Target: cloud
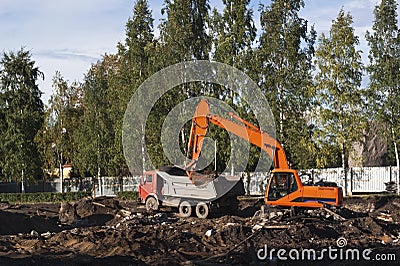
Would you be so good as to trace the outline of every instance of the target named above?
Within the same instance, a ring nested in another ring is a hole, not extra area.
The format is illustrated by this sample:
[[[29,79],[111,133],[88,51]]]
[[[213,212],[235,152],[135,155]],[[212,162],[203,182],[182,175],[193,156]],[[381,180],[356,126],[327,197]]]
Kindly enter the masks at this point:
[[[24,47],[32,52],[32,56],[41,70],[45,75],[45,82],[39,81],[40,87],[44,94],[42,98],[46,102],[52,92],[51,83],[52,77],[56,70],[60,71],[66,79],[73,81],[81,80],[85,72],[89,69],[91,64],[96,62],[104,53],[115,53],[117,43],[124,39],[126,22],[131,15],[134,1],[120,0],[73,0],[65,1],[43,0],[0,0],[0,51],[14,51]]]
[[[119,40],[123,38],[124,32],[125,24],[131,12],[132,8],[130,1],[117,0],[109,1],[104,0],[66,1],[35,0],[31,1],[24,0],[18,1],[14,1],[4,0],[0,5],[0,9],[3,13],[0,16],[0,23],[2,26],[0,30],[1,38],[0,43],[1,47],[6,49],[24,46],[39,49],[64,49],[68,48],[77,49],[87,49],[96,47],[99,52],[103,53],[114,47]]]
[[[62,49],[60,50],[41,50],[37,52],[33,52],[35,56],[40,56],[45,58],[56,59],[66,60],[67,59],[78,60],[83,62],[87,62],[91,63],[96,61],[100,59],[101,57],[99,54],[95,53],[90,53],[83,51],[75,51],[67,49]]]

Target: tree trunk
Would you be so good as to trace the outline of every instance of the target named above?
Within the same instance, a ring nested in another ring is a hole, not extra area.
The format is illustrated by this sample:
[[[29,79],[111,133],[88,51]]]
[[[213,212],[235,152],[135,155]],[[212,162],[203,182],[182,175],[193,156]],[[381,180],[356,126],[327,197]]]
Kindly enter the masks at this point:
[[[25,193],[25,189],[24,178],[24,169],[22,169],[21,174],[22,174],[21,183],[21,193]]]
[[[96,185],[97,181],[94,175],[92,179],[93,185],[93,197],[96,197]]]
[[[395,155],[396,159],[397,172],[396,179],[397,194],[399,195],[400,193],[399,183],[400,179],[400,168],[399,155],[398,151],[397,144],[396,140],[393,125],[391,129],[391,130],[393,142]]]
[[[145,162],[146,164],[145,157],[145,124],[142,124],[142,143],[141,147],[142,157],[142,173],[140,173],[140,176],[143,172],[147,171],[145,169]]]
[[[284,135],[283,137],[284,131],[284,118],[283,101],[283,88],[281,85],[279,88],[279,111],[280,109],[279,118],[279,134],[281,145],[284,146]]]
[[[342,165],[344,176],[344,186],[345,194],[347,197],[348,193],[348,189],[347,174],[347,168],[345,154],[345,143],[342,143],[341,155],[342,161]]]
[[[181,132],[181,139],[184,152],[184,154],[188,154],[188,152],[186,148],[185,142],[186,138],[185,136],[184,127],[182,127]],[[183,163],[185,163],[186,159],[185,160]],[[175,162],[178,163],[178,161]]]

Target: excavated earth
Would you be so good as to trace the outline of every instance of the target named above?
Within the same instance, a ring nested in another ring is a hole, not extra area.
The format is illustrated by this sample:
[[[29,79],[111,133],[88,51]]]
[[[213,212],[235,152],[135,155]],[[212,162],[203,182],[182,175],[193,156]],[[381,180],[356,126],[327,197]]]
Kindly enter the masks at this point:
[[[321,261],[318,257],[323,249],[334,248],[365,250],[371,249],[369,257],[373,258],[377,254],[394,254],[396,261],[379,261],[379,264],[393,263],[398,265],[400,258],[400,198],[392,196],[366,196],[345,198],[344,207],[333,212],[324,209],[310,210],[294,213],[287,210],[271,210],[264,212],[258,211],[264,204],[261,198],[241,198],[240,203],[240,211],[235,215],[218,214],[207,219],[189,218],[179,218],[172,209],[165,209],[159,213],[147,213],[142,206],[134,202],[119,201],[113,198],[87,198],[75,203],[67,204],[46,204],[12,205],[0,202],[0,265],[200,265],[212,265],[216,264],[235,265],[264,265],[313,264],[348,265],[373,263],[364,260],[332,259],[326,256]],[[279,260],[276,255],[269,257],[262,257],[267,247],[268,253],[272,249],[298,250],[315,249],[317,257],[295,260]]]

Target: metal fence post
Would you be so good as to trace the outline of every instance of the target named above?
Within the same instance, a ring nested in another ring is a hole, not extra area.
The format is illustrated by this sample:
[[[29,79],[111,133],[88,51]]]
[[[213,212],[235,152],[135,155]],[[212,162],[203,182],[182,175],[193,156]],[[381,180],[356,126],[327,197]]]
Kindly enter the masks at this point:
[[[355,169],[351,168],[350,169],[350,195],[352,195],[353,191],[353,170]]]

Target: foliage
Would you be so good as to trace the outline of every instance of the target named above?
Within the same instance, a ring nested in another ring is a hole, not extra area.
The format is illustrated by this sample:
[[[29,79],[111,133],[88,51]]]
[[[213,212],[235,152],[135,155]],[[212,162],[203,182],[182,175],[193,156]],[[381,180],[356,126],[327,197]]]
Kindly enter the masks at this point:
[[[54,91],[49,100],[49,105],[46,109],[45,114],[45,120],[35,140],[38,145],[43,164],[43,169],[53,169],[58,168],[60,163],[65,164],[74,164],[74,155],[79,144],[76,138],[78,128],[80,124],[83,111],[81,100],[82,100],[81,89],[80,84],[76,83],[69,84],[63,77],[58,70],[53,78],[53,87]]]
[[[177,0],[173,1],[169,0],[165,0],[161,13],[167,15],[167,20],[165,20],[161,23],[160,28],[162,48],[161,58],[164,62],[164,66],[184,61],[188,61],[194,59],[207,59],[210,48],[210,38],[206,32],[207,20],[209,7],[208,0]]]
[[[31,53],[22,49],[17,52],[4,52],[0,61],[0,114],[2,125],[0,128],[1,147],[0,156],[1,156],[0,167],[4,176],[9,180],[20,180],[24,181],[25,178],[36,178],[40,177],[40,170],[41,162],[38,153],[36,144],[34,141],[35,137],[43,122],[44,110],[44,105],[40,98],[42,94],[36,82],[39,78],[43,78],[43,73],[35,65],[35,61],[31,59]]]
[[[258,47],[255,52],[256,66],[260,87],[268,99],[276,120],[277,132],[277,139],[283,144],[289,159],[295,166],[305,168],[314,166],[315,150],[311,137],[313,128],[309,116],[315,93],[311,72],[313,70],[312,61],[314,54],[314,45],[316,33],[312,26],[309,31],[307,21],[298,15],[305,2],[301,0],[274,0],[265,8],[261,7],[261,27],[262,31]]]
[[[316,76],[317,86],[317,98],[319,106],[316,112],[318,122],[316,131],[317,133],[317,141],[320,143],[330,143],[340,148],[340,152],[342,156],[342,166],[346,168],[348,155],[353,146],[354,142],[360,142],[362,138],[362,134],[365,127],[362,116],[362,92],[360,88],[363,66],[361,60],[361,52],[355,49],[359,42],[358,38],[354,33],[354,29],[352,26],[353,20],[351,15],[341,10],[338,16],[332,25],[328,38],[323,33],[319,41],[319,45],[316,52],[316,63],[318,68],[318,72]],[[318,165],[322,167],[325,165]]]
[[[397,3],[393,0],[383,0],[380,4],[376,6],[374,12],[375,18],[371,33],[367,31],[366,38],[370,47],[369,57],[370,63],[366,69],[370,75],[370,81],[367,100],[370,118],[378,121],[384,125],[382,132],[390,141],[391,145],[390,149],[394,150],[397,166],[399,166],[399,162],[398,145],[400,145],[400,67],[400,35],[397,16]]]
[[[117,54],[105,55],[88,70],[82,83],[70,83],[57,71],[53,78],[53,94],[45,111],[40,98],[41,93],[36,83],[42,75],[28,52],[22,49],[16,53],[4,53],[0,63],[0,174],[11,180],[21,180],[22,176],[39,177],[40,170],[53,169],[60,163],[71,163],[80,176],[125,176],[129,174],[122,147],[122,127],[125,110],[131,97],[145,80],[158,70],[176,63],[198,59],[219,61],[240,69],[258,83],[269,102],[277,129],[276,138],[283,144],[289,160],[297,168],[304,168],[345,165],[354,142],[360,141],[365,126],[364,99],[368,105],[368,117],[386,124],[385,133],[392,141],[391,149],[396,155],[400,129],[400,88],[400,40],[396,11],[397,5],[395,0],[384,0],[376,7],[373,31],[367,33],[366,38],[371,48],[369,58],[370,87],[365,91],[360,89],[363,68],[360,53],[355,47],[360,43],[352,28],[353,18],[342,10],[333,22],[328,36],[321,35],[315,52],[316,31],[299,14],[305,5],[303,0],[271,0],[268,6],[260,5],[260,34],[257,33],[250,0],[223,0],[223,11],[211,8],[208,0],[164,0],[158,34],[154,34],[154,20],[147,0],[136,0],[132,13],[125,26],[125,40],[117,44]],[[154,167],[169,164],[161,146],[160,133],[165,117],[178,104],[192,97],[205,95],[216,98],[230,105],[240,117],[257,125],[253,110],[242,98],[227,87],[199,82],[177,86],[162,96],[153,108],[143,130],[142,148],[146,147]],[[212,125],[207,135],[217,141],[217,153],[218,171],[225,169],[231,156],[234,162],[243,155],[236,151],[232,154],[227,131]],[[260,157],[264,162],[269,160],[257,147],[251,145],[247,170],[253,170]],[[181,150],[185,153],[190,123],[186,123],[181,130]],[[149,164],[143,160],[143,168],[147,169]],[[230,168],[240,167],[231,163]]]
[[[79,143],[78,151],[75,155],[75,166],[81,174],[87,174],[98,177],[102,175],[107,175],[112,168],[112,157],[114,153],[114,130],[112,121],[110,115],[110,91],[108,83],[108,77],[112,76],[116,70],[116,56],[105,56],[103,60],[92,66],[85,78],[82,88],[83,99],[82,103],[84,112],[83,110],[82,120],[78,130],[77,142]]]

